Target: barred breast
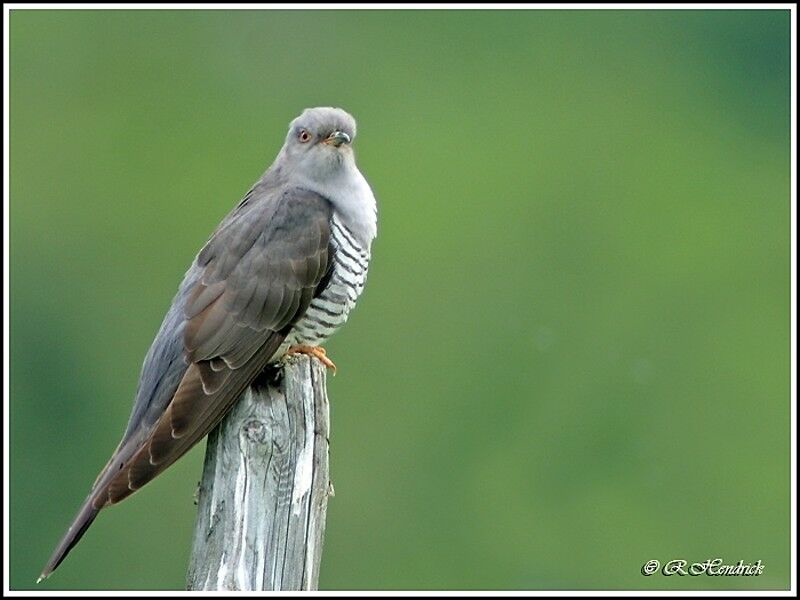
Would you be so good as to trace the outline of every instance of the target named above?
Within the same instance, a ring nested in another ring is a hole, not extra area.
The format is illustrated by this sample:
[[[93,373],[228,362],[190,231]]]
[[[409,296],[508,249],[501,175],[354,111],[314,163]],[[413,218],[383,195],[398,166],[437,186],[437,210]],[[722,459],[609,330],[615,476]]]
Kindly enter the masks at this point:
[[[331,241],[335,250],[333,270],[329,284],[321,294],[313,299],[306,313],[295,325],[285,340],[291,344],[319,345],[345,323],[365,285],[369,260],[369,249],[359,244],[354,235],[340,219],[335,212],[331,222]]]

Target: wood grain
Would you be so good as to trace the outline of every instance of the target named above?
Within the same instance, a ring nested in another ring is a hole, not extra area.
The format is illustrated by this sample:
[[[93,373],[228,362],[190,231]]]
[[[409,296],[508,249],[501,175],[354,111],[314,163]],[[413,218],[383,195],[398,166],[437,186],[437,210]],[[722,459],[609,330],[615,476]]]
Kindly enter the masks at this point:
[[[320,362],[307,356],[293,357],[283,368],[261,377],[255,385],[249,388],[217,428],[209,435],[203,474],[198,497],[198,512],[187,580],[188,590],[234,590],[265,591],[317,589],[330,485],[329,480],[329,406],[326,391],[326,371]]]

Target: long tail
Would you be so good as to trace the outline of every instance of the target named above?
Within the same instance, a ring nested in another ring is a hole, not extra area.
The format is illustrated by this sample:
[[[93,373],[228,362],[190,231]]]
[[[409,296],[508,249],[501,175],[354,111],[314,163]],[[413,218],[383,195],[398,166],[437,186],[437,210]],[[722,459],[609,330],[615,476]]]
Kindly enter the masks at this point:
[[[109,479],[115,474],[114,465],[120,455],[122,447],[122,442],[114,452],[105,467],[101,470],[92,486],[90,493],[80,508],[72,523],[54,551],[38,579],[37,583],[51,575],[86,532],[102,508],[106,507],[106,502],[99,499],[105,500],[103,493]]]
[[[75,546],[95,519],[100,509],[93,507],[93,495],[90,495],[81,507],[78,513],[64,536],[58,545],[44,568],[38,581],[47,578],[61,563],[74,546]]]

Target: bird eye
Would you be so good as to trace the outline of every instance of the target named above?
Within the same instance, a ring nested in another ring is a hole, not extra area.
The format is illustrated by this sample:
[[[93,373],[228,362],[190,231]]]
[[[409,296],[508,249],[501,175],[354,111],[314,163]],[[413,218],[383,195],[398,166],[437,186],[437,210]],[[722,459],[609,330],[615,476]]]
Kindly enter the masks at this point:
[[[298,138],[301,143],[305,143],[309,141],[311,138],[311,134],[305,129],[301,129],[298,135]]]

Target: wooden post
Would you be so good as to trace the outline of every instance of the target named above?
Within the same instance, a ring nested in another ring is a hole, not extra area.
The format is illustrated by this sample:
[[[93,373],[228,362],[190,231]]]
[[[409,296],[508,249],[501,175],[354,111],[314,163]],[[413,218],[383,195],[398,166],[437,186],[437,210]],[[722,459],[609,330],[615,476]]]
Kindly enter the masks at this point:
[[[293,357],[283,368],[261,378],[245,392],[229,414],[209,436],[198,500],[198,512],[187,580],[188,590],[245,590],[250,591],[317,590],[328,496],[332,494],[329,479],[329,408],[327,396],[325,367],[317,360],[303,355]]]

